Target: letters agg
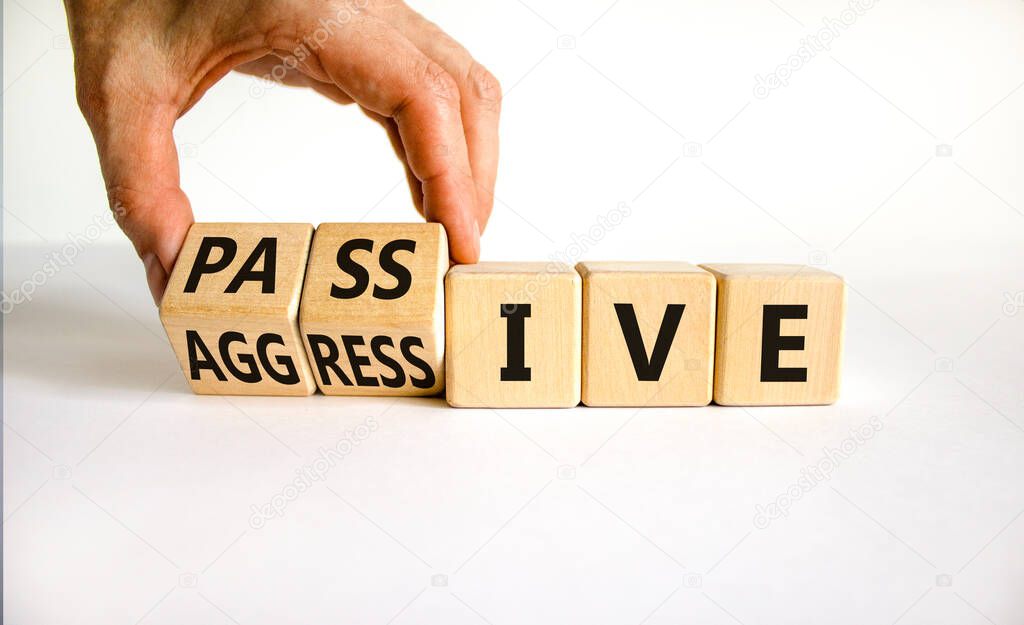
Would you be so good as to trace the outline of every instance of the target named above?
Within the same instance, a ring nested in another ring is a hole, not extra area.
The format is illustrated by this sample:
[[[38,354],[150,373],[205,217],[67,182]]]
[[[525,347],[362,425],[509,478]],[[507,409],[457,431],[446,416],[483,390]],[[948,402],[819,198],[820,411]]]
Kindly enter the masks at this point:
[[[702,406],[712,402],[737,406],[827,404],[838,400],[846,297],[843,279],[828,272],[797,265],[690,264],[681,262],[582,262],[575,268],[554,263],[482,263],[449,268],[447,238],[438,224],[324,224],[315,230],[310,224],[199,224],[191,227],[161,303],[161,318],[189,385],[199,394],[284,395],[361,395],[430,396],[444,391],[451,406],[472,408],[607,406]]]

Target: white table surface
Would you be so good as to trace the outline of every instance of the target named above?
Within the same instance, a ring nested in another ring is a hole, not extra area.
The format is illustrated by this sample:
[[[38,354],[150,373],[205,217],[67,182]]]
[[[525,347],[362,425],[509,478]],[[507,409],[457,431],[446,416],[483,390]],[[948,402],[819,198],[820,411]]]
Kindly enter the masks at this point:
[[[5,317],[4,470],[5,618],[8,623],[568,623],[938,623],[1011,625],[1024,616],[1024,353],[1024,313],[1000,306],[1013,275],[981,270],[971,277],[968,301],[951,288],[955,267],[909,277],[881,271],[851,277],[843,399],[835,407],[666,409],[454,410],[439,399],[197,397],[188,392],[128,246],[94,246],[56,274]],[[366,422],[376,428],[336,464],[263,524],[253,521],[253,507],[270,502],[326,449]],[[880,430],[859,442],[825,479],[800,491],[781,518],[756,522],[756,510],[785,494],[808,466],[817,466],[873,416]],[[46,261],[47,247],[7,249],[7,287],[27,279]]]

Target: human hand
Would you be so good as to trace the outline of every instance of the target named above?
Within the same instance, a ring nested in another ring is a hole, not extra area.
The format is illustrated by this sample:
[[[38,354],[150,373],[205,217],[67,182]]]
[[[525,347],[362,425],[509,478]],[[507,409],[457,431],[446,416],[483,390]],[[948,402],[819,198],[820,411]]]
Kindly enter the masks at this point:
[[[500,84],[462,46],[399,0],[224,0],[217,2],[189,2],[181,0],[65,0],[74,52],[78,102],[94,136],[110,203],[117,219],[144,262],[151,294],[158,303],[194,215],[180,184],[179,165],[172,132],[174,124],[216,82],[233,69],[315,89],[341,104],[355,103],[385,127],[398,157],[404,164],[414,203],[425,219],[445,225],[454,261],[475,262],[479,256],[479,238],[491,213],[498,158],[498,123],[501,99]]]

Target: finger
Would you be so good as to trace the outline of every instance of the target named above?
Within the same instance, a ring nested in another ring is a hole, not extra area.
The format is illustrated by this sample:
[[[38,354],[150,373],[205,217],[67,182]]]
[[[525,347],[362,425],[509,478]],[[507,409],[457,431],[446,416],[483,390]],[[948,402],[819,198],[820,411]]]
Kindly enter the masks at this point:
[[[360,109],[369,117],[381,125],[385,130],[394,151],[405,171],[407,181],[415,208],[424,217],[422,184],[415,176],[409,164],[396,122],[392,118],[387,118],[366,109]]]
[[[104,112],[101,117],[86,113],[95,138],[111,209],[120,226],[132,242],[146,269],[148,283],[155,302],[159,305],[169,276],[193,219],[190,203],[180,187],[178,158],[172,132],[176,113],[162,107],[133,105],[128,109],[120,109],[116,103],[113,109]]]
[[[364,16],[337,32],[319,53],[321,63],[334,82],[362,106],[380,115],[394,119],[412,172],[422,185],[424,212],[427,220],[443,223],[450,240],[452,257],[459,262],[476,262],[479,257],[479,225],[476,218],[476,195],[461,116],[458,84],[442,67],[428,58],[395,29],[377,18]]]
[[[254,61],[242,64],[236,67],[235,71],[273,82],[292,87],[304,87],[312,89],[339,104],[345,105],[352,104],[353,99],[332,83],[320,80],[306,73],[301,69],[302,65],[291,56],[281,56],[277,53],[266,55]]]
[[[501,88],[497,79],[485,68],[474,60],[467,50],[436,25],[405,5],[401,5],[395,16],[397,28],[425,54],[443,67],[458,82],[461,98],[461,113],[473,176],[477,186],[477,216],[481,231],[483,231],[493,208],[499,153],[499,122],[501,103]]]

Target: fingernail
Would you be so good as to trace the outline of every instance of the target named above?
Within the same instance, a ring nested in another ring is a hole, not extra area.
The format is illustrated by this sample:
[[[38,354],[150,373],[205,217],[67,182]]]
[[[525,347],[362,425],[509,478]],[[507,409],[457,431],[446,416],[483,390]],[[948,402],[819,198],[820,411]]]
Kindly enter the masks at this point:
[[[147,280],[153,299],[155,305],[159,308],[162,297],[168,278],[167,274],[162,265],[159,259],[155,253],[148,253],[143,256],[143,261],[147,276]]]

